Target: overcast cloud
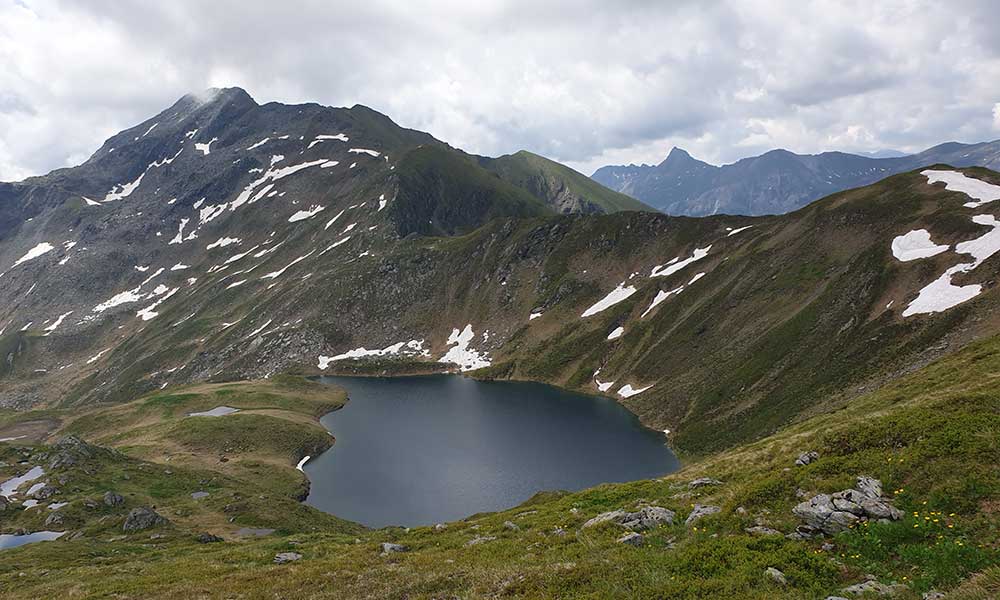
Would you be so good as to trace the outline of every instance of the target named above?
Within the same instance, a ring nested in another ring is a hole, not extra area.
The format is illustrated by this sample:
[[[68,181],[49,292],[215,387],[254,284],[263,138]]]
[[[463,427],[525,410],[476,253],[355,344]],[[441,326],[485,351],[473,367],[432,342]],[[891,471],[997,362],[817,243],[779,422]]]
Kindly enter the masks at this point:
[[[0,0],[0,180],[14,180],[84,161],[108,136],[152,116],[186,93],[210,87],[243,86],[257,101],[314,102],[336,106],[369,105],[408,127],[417,128],[473,153],[496,155],[527,149],[567,163],[588,174],[605,163],[659,162],[675,144],[706,160],[720,164],[780,146],[797,152],[894,150],[915,151],[949,139],[969,142],[1000,138],[1000,8],[991,0],[974,1],[698,2],[623,1],[375,0],[333,2],[232,0],[147,2],[120,0]]]

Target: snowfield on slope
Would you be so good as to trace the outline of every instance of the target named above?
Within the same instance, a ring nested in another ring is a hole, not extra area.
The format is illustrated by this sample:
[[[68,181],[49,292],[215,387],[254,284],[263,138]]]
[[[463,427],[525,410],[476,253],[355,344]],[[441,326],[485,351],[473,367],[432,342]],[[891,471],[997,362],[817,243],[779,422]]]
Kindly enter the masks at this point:
[[[596,303],[588,308],[581,314],[581,318],[586,318],[599,313],[616,304],[625,300],[634,294],[638,289],[634,286],[625,286],[625,282],[621,282],[617,287]]]
[[[471,324],[467,324],[461,332],[457,328],[453,330],[447,341],[448,346],[452,346],[445,355],[440,358],[438,362],[458,365],[462,372],[487,367],[492,364],[485,355],[468,346],[475,336]]]
[[[1000,187],[965,175],[960,172],[928,169],[920,173],[927,177],[929,184],[943,182],[947,190],[964,193],[975,200],[962,205],[969,208],[975,208],[1000,199]]]
[[[905,262],[934,256],[948,250],[950,246],[934,244],[929,233],[926,229],[917,229],[894,238],[891,245],[893,256],[900,261]]]

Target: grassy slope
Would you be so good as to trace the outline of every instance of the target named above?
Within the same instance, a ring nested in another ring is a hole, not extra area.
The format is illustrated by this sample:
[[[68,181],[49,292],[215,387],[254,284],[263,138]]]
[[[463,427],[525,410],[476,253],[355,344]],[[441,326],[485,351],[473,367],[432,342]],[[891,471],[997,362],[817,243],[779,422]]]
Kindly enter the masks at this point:
[[[818,416],[757,442],[704,459],[665,479],[603,486],[573,494],[543,493],[523,506],[505,512],[473,516],[439,531],[427,527],[410,530],[389,529],[358,534],[358,541],[337,533],[269,537],[251,541],[200,546],[183,537],[153,544],[141,535],[113,543],[99,537],[30,546],[0,554],[0,585],[11,598],[100,595],[120,597],[319,597],[342,598],[520,597],[821,598],[872,573],[884,581],[910,584],[909,599],[930,588],[949,589],[979,570],[983,574],[963,584],[962,598],[987,598],[997,583],[1000,530],[996,516],[1000,493],[1000,337],[975,344],[829,414]],[[833,550],[822,550],[820,540],[801,542],[778,537],[753,538],[742,531],[757,522],[790,532],[797,488],[811,494],[848,488],[859,473],[879,477],[907,516],[898,523],[858,528],[835,537]],[[633,506],[643,501],[666,506],[685,518],[694,503],[719,504],[723,512],[701,521],[696,529],[677,525],[649,531],[645,547],[633,548],[614,543],[621,531],[612,526],[580,530],[582,522],[602,511]],[[407,544],[413,551],[382,558],[375,546],[384,540]],[[724,485],[690,491],[684,482],[699,476],[718,477]],[[270,559],[279,551],[299,551],[304,559],[291,565],[273,566]],[[807,449],[820,450],[821,459],[807,467],[792,467],[796,454]],[[769,565],[782,570],[789,580],[786,589],[776,586],[762,575]],[[464,545],[476,535],[497,536],[496,540],[470,547]],[[519,524],[518,532],[503,528],[506,519]],[[556,535],[555,527],[566,528],[567,536]]]
[[[283,376],[271,381],[196,385],[149,395],[134,402],[82,412],[55,410],[4,414],[0,420],[0,431],[16,428],[19,423],[48,422],[58,427],[51,440],[71,433],[91,443],[119,451],[111,456],[67,473],[68,483],[60,486],[59,501],[71,503],[63,511],[70,516],[67,528],[81,529],[89,536],[103,534],[121,526],[120,518],[104,524],[93,522],[94,514],[82,506],[86,498],[99,498],[105,491],[114,490],[128,498],[128,506],[155,505],[183,531],[207,531],[228,537],[241,527],[273,528],[286,532],[309,530],[352,532],[360,527],[315,510],[297,501],[307,491],[307,480],[293,467],[302,456],[319,454],[334,441],[317,421],[320,416],[343,405],[346,396],[338,389]],[[48,511],[34,510],[0,513],[0,525],[6,530],[18,528],[39,529]],[[187,413],[212,409],[221,404],[241,409],[240,413],[218,418],[187,418]],[[13,476],[16,451],[8,445],[3,445],[10,466],[1,470]],[[206,499],[195,500],[189,495],[196,491],[210,492]],[[47,473],[45,480],[57,481],[60,473]]]
[[[398,164],[395,172],[399,185],[398,194],[390,209],[400,236],[418,233],[425,235],[451,235],[469,231],[492,219],[502,217],[527,217],[551,214],[551,210],[528,192],[504,181],[477,165],[470,159],[452,150],[437,146],[421,146],[405,154]]]
[[[564,193],[580,199],[585,203],[599,207],[601,212],[610,213],[628,210],[636,211],[657,212],[657,210],[633,198],[611,190],[578,172],[564,165],[533,153],[522,150],[514,154],[486,160],[484,166],[512,184],[527,190],[544,202],[552,203],[555,194]]]

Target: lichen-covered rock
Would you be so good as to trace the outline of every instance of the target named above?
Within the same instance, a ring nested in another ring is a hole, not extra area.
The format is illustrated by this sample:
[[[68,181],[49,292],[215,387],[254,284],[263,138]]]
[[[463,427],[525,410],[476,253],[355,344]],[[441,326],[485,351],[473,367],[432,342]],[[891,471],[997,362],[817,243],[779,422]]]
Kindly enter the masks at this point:
[[[32,497],[39,501],[43,501],[49,499],[59,491],[57,487],[46,485],[35,491]]]
[[[772,528],[764,526],[755,526],[744,529],[746,532],[752,535],[763,536],[773,536],[771,535],[779,536],[783,535],[782,532]]]
[[[503,527],[508,530],[513,531],[519,531],[520,527],[511,521],[508,520],[503,523]]]
[[[858,477],[856,489],[843,490],[832,494],[819,494],[793,507],[793,513],[803,521],[808,528],[827,534],[834,534],[847,529],[862,520],[899,520],[902,516],[902,512],[894,507],[889,499],[881,498],[882,483],[878,480],[864,476]]]
[[[908,588],[904,585],[900,584],[887,585],[872,579],[867,581],[852,585],[842,589],[842,592],[856,596],[861,596],[874,594],[880,596],[893,596],[902,592]]]

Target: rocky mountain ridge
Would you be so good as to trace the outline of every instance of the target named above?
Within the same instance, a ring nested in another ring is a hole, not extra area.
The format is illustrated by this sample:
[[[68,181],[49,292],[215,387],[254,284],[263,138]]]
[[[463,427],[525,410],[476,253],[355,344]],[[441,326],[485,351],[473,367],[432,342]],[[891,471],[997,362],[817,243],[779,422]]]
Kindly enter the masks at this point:
[[[802,155],[779,149],[722,166],[715,166],[693,158],[684,150],[675,147],[659,165],[604,166],[595,172],[591,178],[611,189],[629,195],[669,214],[695,216],[719,214],[746,215],[782,214],[796,210],[815,200],[839,191],[871,184],[891,175],[938,163],[960,167],[979,166],[997,170],[1000,166],[1000,140],[975,144],[944,143],[913,155],[864,156],[840,152],[828,152],[812,155]]]

